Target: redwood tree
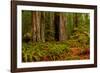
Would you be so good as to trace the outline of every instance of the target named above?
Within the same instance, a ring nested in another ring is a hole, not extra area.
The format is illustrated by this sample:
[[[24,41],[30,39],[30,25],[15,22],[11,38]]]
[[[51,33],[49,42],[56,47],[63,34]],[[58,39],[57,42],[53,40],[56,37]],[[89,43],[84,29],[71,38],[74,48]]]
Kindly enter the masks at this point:
[[[66,19],[66,15],[65,17],[64,13],[59,13],[60,17],[59,30],[59,40],[61,41],[65,41],[66,39],[66,31],[65,26],[66,28],[65,24],[67,23]]]

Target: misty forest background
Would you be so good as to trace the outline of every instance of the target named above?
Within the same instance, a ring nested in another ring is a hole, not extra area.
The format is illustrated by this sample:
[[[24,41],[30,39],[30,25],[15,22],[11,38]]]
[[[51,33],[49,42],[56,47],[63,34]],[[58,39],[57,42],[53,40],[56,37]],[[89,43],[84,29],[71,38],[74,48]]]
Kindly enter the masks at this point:
[[[89,59],[89,55],[90,51],[89,49],[90,39],[90,17],[88,13],[79,13],[57,12],[53,12],[35,11],[29,11],[23,10],[22,13],[22,61],[25,62],[45,61],[49,61],[66,60],[76,60]]]

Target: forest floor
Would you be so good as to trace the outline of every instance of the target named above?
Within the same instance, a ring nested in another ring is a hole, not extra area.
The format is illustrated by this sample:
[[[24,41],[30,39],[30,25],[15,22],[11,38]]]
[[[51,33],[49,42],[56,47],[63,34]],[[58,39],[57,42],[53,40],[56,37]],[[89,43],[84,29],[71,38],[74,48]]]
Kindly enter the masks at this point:
[[[57,42],[55,43],[56,42],[49,43],[51,42],[47,42],[45,43],[33,43],[35,44],[31,43],[27,44],[28,43],[23,43],[22,54],[22,61],[25,62],[31,62],[35,61],[33,62],[40,61],[51,61],[66,60],[83,60],[91,58],[90,57],[90,52],[89,48],[83,48],[73,47],[73,48],[68,46],[66,43]]]
[[[79,56],[79,58],[80,60],[85,59],[89,59],[90,58],[89,53],[89,49],[88,48],[84,50],[81,50],[81,47],[80,49],[78,48],[71,48],[71,52],[70,53],[72,54],[69,54],[73,57]]]

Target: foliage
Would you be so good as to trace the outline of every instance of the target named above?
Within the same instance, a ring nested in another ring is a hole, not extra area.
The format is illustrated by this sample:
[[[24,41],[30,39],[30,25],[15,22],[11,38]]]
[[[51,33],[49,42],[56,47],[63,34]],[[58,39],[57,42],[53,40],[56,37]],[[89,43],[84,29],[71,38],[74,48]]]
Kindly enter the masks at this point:
[[[32,20],[31,16],[32,12],[30,11],[22,11],[22,35],[24,36],[25,33],[30,32],[31,34],[31,30],[29,29],[32,29],[31,24],[32,24],[31,20]]]
[[[80,18],[80,22],[77,27],[75,27],[73,28],[73,32],[71,36],[70,34],[70,38],[67,42],[70,46],[71,47],[85,48],[89,48],[90,40],[90,32],[89,28],[90,30],[89,26],[90,28],[89,24],[89,20],[87,19],[86,23],[82,18],[81,16]]]
[[[23,43],[22,52],[23,60],[24,62],[31,61],[39,61],[43,60],[41,59],[46,60],[42,58],[49,56],[48,57],[49,60],[54,60],[60,59],[59,55],[64,53],[65,51],[66,53],[70,51],[70,47],[69,49],[68,47],[65,43],[61,43],[57,42],[59,43],[52,42],[48,42],[44,43],[39,42],[37,43],[33,43],[35,44],[30,43],[26,44],[27,43]],[[58,57],[55,59],[54,58],[54,57]]]

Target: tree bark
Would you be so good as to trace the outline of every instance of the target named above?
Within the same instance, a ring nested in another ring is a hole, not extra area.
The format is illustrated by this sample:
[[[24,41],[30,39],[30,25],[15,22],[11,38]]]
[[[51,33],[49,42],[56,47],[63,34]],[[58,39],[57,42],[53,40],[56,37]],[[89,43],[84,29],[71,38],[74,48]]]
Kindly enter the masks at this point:
[[[66,39],[66,31],[65,27],[66,21],[66,16],[65,18],[64,13],[60,13],[59,16],[60,14],[60,18],[59,31],[59,40],[61,41],[65,41]]]
[[[32,28],[33,38],[33,42],[36,42],[36,12],[32,12]]]
[[[54,12],[50,13],[50,34],[51,40],[54,40],[54,32],[55,34],[54,27],[54,13],[52,13]]]
[[[33,30],[32,28],[33,38],[33,42],[37,42],[41,41],[40,32],[40,14],[41,16],[40,12],[32,12],[32,24]]]
[[[40,20],[41,24],[40,26],[41,32],[40,30],[41,40],[43,42],[45,42],[45,12],[41,12],[41,22]]]
[[[40,12],[36,12],[36,26],[37,34],[36,32],[37,42],[39,42],[41,40],[40,35],[40,14],[41,16]]]
[[[60,31],[59,25],[60,21],[59,23],[60,19],[59,17],[60,17],[58,12],[57,12],[55,13],[54,14],[54,23],[55,27],[54,25],[55,29],[55,40],[58,41],[59,41],[59,29]]]

